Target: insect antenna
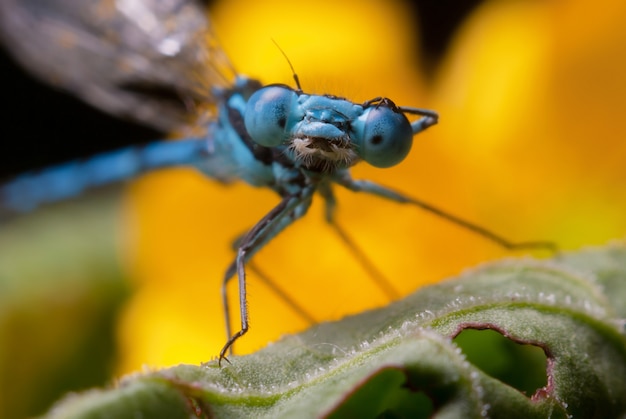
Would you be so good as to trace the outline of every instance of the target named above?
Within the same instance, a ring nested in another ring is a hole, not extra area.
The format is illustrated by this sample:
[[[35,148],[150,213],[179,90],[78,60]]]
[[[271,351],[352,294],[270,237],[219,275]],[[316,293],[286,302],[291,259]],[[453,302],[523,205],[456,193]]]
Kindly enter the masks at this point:
[[[292,72],[292,75],[296,85],[299,92],[302,92],[301,84],[300,83],[299,78],[289,58],[285,52],[273,38],[272,41],[285,58]]]

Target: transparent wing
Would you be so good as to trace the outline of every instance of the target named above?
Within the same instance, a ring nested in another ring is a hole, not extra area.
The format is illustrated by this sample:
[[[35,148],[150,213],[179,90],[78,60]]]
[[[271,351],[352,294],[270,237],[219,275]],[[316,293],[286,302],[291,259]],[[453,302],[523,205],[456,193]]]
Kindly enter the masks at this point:
[[[197,0],[0,0],[0,40],[21,64],[33,74],[48,83],[69,91],[87,102],[112,114],[129,118],[166,131],[179,128],[189,122],[189,114],[197,104],[212,102],[211,87],[229,82],[234,74],[223,52],[217,47],[203,3]]]

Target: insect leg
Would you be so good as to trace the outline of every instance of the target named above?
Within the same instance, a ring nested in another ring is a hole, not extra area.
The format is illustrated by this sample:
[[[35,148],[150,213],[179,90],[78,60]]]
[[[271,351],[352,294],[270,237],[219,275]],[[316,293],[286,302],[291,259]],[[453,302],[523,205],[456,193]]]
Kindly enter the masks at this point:
[[[346,173],[341,177],[337,177],[335,180],[344,187],[355,192],[364,192],[394,201],[400,203],[413,205],[418,207],[433,214],[483,237],[497,244],[502,247],[510,250],[531,249],[545,249],[553,253],[558,253],[558,248],[555,243],[548,241],[531,241],[517,242],[511,241],[485,228],[456,216],[420,200],[409,197],[391,189],[366,180],[353,180]]]
[[[394,300],[398,299],[400,295],[397,290],[393,287],[391,283],[370,260],[368,256],[363,251],[337,222],[334,216],[336,208],[336,200],[330,184],[324,183],[318,189],[325,201],[325,217],[327,222],[333,229],[340,239],[349,250],[353,256],[383,293],[386,295],[389,300]]]
[[[419,115],[422,117],[411,123],[412,130],[414,135],[438,123],[439,115],[434,111],[420,108],[406,107],[399,107],[398,109],[404,113]]]
[[[226,358],[226,352],[232,353],[232,346],[234,342],[246,333],[249,328],[246,289],[246,279],[245,264],[251,257],[282,230],[306,213],[311,201],[314,190],[313,188],[304,188],[300,192],[286,196],[282,199],[280,203],[267,214],[243,237],[237,251],[236,259],[228,268],[222,284],[222,298],[224,307],[227,335],[228,340],[220,352],[218,363],[221,367],[221,361]],[[228,283],[236,272],[238,279],[241,326],[239,331],[231,335],[230,322],[230,313],[226,288]]]
[[[267,274],[256,265],[252,259],[248,263],[248,267],[250,271],[254,272],[256,276],[282,300],[287,305],[300,317],[311,325],[315,324],[317,322],[313,315],[312,315],[302,306],[290,296]]]
[[[310,324],[315,324],[316,322],[315,318],[302,306],[290,296],[265,272],[262,270],[255,264],[253,259],[250,259],[247,263],[248,270],[254,273],[256,277],[270,289],[287,305],[298,315],[304,320]],[[241,235],[233,244],[233,251],[237,251],[244,235]],[[227,336],[231,336],[229,332]]]

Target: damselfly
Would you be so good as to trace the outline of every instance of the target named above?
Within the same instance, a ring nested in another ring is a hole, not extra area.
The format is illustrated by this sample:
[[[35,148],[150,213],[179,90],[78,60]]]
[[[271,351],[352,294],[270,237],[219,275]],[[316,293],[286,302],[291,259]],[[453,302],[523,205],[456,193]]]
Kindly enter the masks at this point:
[[[0,186],[0,210],[6,213],[26,212],[44,204],[74,196],[89,188],[131,178],[150,170],[186,164],[219,181],[243,180],[252,186],[270,188],[278,194],[281,201],[238,241],[236,258],[227,269],[222,286],[222,297],[226,319],[227,341],[219,355],[219,361],[225,359],[234,342],[249,330],[246,290],[246,265],[254,254],[283,230],[306,213],[316,192],[325,200],[327,221],[356,255],[361,254],[334,220],[335,204],[334,185],[422,208],[474,232],[507,248],[553,247],[549,242],[511,242],[483,228],[416,199],[369,181],[352,179],[348,170],[360,160],[380,168],[396,165],[409,153],[414,135],[437,123],[439,117],[434,111],[397,105],[391,99],[379,97],[358,104],[337,96],[304,93],[294,72],[295,88],[280,84],[266,85],[235,73],[215,40],[199,0],[120,0],[109,2],[94,0],[76,3],[69,0],[1,0],[0,5],[1,35],[5,44],[22,64],[41,78],[69,90],[86,101],[114,114],[130,117],[162,129],[198,126],[203,128],[182,140],[156,142],[147,146],[131,148],[21,176]],[[238,279],[241,328],[232,334],[226,286],[235,275]],[[195,121],[188,121],[190,107],[200,115]],[[392,293],[384,282],[379,281],[382,292]]]

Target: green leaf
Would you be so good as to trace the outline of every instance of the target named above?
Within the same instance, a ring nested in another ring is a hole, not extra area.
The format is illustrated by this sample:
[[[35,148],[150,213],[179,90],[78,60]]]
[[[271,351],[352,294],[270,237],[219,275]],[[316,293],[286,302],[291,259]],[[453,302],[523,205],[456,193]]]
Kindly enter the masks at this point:
[[[438,418],[506,417],[510,418],[623,417],[626,413],[626,247],[619,243],[607,247],[563,255],[549,261],[509,260],[480,267],[457,278],[421,290],[384,308],[316,326],[300,334],[288,336],[252,355],[231,358],[231,363],[219,368],[215,360],[201,366],[182,365],[161,371],[127,376],[113,388],[74,395],[60,402],[46,417],[53,418],[217,417],[268,418],[346,417],[373,418],[433,417]],[[516,387],[521,380],[508,380],[507,374],[532,376],[525,393]],[[491,335],[478,331],[463,339],[461,331],[491,329]],[[522,349],[536,349],[532,354]]]
[[[91,199],[50,206],[27,215],[7,220],[0,224],[0,417],[5,419],[22,418],[44,413],[52,403],[67,392],[105,384],[113,372],[116,360],[115,329],[117,325],[117,311],[129,293],[129,288],[121,270],[117,254],[118,196],[107,192],[91,195]]]

